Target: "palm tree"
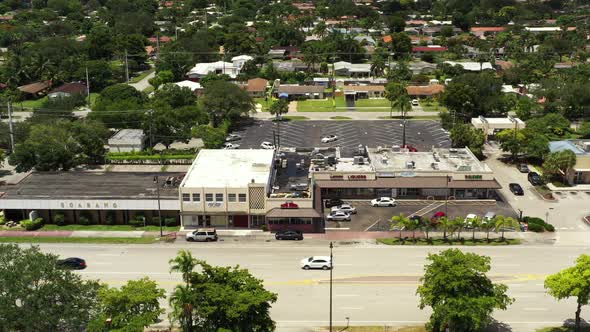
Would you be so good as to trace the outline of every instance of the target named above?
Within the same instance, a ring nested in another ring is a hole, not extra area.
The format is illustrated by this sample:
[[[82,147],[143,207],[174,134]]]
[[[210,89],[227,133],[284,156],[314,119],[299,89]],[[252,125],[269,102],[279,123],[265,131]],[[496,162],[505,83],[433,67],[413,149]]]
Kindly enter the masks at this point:
[[[392,231],[397,226],[399,229],[399,238],[401,241],[402,234],[402,230],[408,226],[411,220],[402,213],[401,213],[397,216],[393,216],[391,219],[392,223],[391,228]]]
[[[487,219],[481,220],[480,224],[480,228],[483,228],[486,232],[486,241],[489,242],[489,234],[491,230],[495,228],[496,217],[492,218],[494,219]]]
[[[511,217],[497,216],[495,220],[495,230],[496,232],[501,231],[501,241],[505,241],[504,233],[507,227],[508,228],[518,228],[519,224],[517,220]]]
[[[456,231],[457,231],[457,239],[460,240],[460,238],[461,232],[465,225],[464,224],[464,219],[460,217],[456,217],[456,218],[452,220],[452,222]]]
[[[478,230],[481,226],[482,224],[482,220],[480,217],[477,217],[470,219],[470,225],[469,225],[472,229],[472,240],[475,241],[475,233],[477,228]]]
[[[436,229],[437,225],[438,222],[434,219],[430,219],[428,218],[422,217],[420,221],[420,228],[424,231],[426,238],[426,240],[429,240],[429,233],[431,229]]]
[[[409,218],[407,223],[406,228],[407,229],[412,231],[412,238],[415,243],[415,231],[420,228],[421,224],[421,220],[422,218],[418,216],[414,216],[411,218]]]
[[[186,283],[187,287],[190,285],[190,276],[192,272],[198,263],[198,260],[192,256],[191,252],[187,250],[180,250],[175,258],[169,260],[170,268],[170,272],[181,272],[183,280]]]
[[[454,221],[445,216],[439,219],[439,225],[442,230],[443,228],[443,238],[446,242],[447,238],[447,232],[452,235],[455,226]]]
[[[177,285],[170,296],[169,303],[172,310],[169,316],[171,322],[178,322],[184,332],[193,332],[193,314],[194,304],[196,301],[194,294],[188,285]]]

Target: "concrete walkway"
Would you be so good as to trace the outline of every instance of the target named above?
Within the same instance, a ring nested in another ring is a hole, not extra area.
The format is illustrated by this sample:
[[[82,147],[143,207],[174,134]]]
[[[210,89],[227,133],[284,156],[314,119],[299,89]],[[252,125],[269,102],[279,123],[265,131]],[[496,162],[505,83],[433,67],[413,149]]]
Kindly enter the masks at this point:
[[[130,83],[129,85],[135,88],[139,91],[142,91],[151,86],[149,83],[149,79],[155,77],[155,71],[154,71],[138,82],[136,83]]]

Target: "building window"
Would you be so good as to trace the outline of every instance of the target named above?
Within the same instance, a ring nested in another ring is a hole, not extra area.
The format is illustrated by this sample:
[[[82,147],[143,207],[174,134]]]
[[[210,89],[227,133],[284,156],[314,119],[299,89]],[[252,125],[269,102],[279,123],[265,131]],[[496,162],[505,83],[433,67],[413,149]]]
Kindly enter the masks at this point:
[[[190,201],[190,194],[188,193],[183,193],[182,196],[183,201],[188,202]]]
[[[206,203],[207,202],[213,202],[213,194],[209,193],[205,194]]]
[[[195,202],[200,202],[201,200],[201,198],[200,193],[193,193],[192,196],[192,201]]]
[[[236,194],[234,193],[229,193],[228,196],[228,202],[236,202]]]
[[[239,194],[238,197],[239,202],[246,202],[246,194]]]
[[[215,196],[215,201],[218,202],[223,202],[224,198],[224,197],[223,193],[216,193]]]

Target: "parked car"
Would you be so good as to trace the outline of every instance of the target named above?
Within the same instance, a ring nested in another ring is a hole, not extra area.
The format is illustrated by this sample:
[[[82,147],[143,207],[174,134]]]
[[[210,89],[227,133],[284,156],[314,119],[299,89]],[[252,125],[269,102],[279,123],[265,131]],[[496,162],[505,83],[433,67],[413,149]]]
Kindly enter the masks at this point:
[[[57,261],[56,266],[61,269],[74,270],[78,270],[85,269],[87,266],[85,260],[81,258],[73,257],[69,257],[71,258],[60,259]]]
[[[413,99],[411,102],[412,106],[419,106],[419,101],[417,99]]]
[[[524,192],[522,188],[519,184],[515,183],[510,183],[509,185],[509,189],[513,194],[518,195],[524,195]]]
[[[223,149],[238,149],[240,145],[239,144],[229,143],[224,143],[223,145]]]
[[[528,173],[530,171],[527,164],[523,163],[519,164],[518,168],[521,173]]]
[[[378,198],[371,200],[371,205],[374,207],[392,207],[396,206],[396,203],[394,199],[389,197],[382,197]]]
[[[197,229],[196,231],[190,232],[186,234],[186,240],[190,242],[196,241],[203,242],[217,241],[218,240],[218,236],[215,229],[209,228],[205,228],[201,229]]]
[[[535,186],[538,185],[542,185],[543,183],[543,181],[540,175],[536,172],[529,172],[527,176],[528,180],[531,184]]]
[[[464,220],[463,224],[465,228],[469,229],[473,228],[473,220],[477,218],[478,216],[475,214],[469,213]]]
[[[297,204],[291,201],[288,201],[280,205],[280,208],[283,209],[297,209],[300,207]]]
[[[337,140],[339,138],[335,135],[329,135],[321,138],[321,142],[323,143],[327,143],[332,142]]]
[[[483,218],[483,221],[491,221],[496,217],[496,213],[492,211],[490,211],[486,213]]]
[[[297,230],[281,230],[283,231],[278,231],[275,235],[275,239],[278,240],[303,240],[303,234],[301,231]]]
[[[330,208],[336,206],[341,206],[339,205],[345,204],[345,202],[338,198],[334,198],[330,199],[325,202],[325,206],[326,208]]]
[[[262,149],[266,149],[270,150],[271,149],[275,149],[275,147],[272,143],[265,141],[261,143],[260,146]]]
[[[327,221],[351,221],[351,217],[350,214],[343,211],[332,211],[326,218]]]
[[[341,205],[332,207],[331,210],[333,212],[337,211],[341,211],[345,212],[349,214],[355,214],[357,213],[356,208],[349,204],[343,204]]]
[[[414,147],[414,146],[406,144],[407,145],[402,145],[401,148],[406,149],[408,149],[409,152],[418,152],[417,148]]]
[[[232,133],[228,134],[225,140],[226,142],[230,142],[240,140],[241,138],[241,136],[237,134],[233,134]]]
[[[305,258],[300,261],[300,264],[301,268],[306,270],[311,269],[319,269],[328,270],[332,267],[331,260],[329,256],[314,256],[306,258]]]
[[[441,211],[437,211],[433,216],[433,218],[439,219],[438,218],[444,217],[446,216],[445,212]]]

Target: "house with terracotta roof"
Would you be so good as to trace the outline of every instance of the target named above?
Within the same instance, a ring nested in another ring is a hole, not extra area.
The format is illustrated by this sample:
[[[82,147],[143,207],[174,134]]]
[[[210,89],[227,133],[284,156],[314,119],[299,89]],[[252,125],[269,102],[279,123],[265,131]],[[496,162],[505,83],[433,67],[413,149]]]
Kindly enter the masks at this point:
[[[47,80],[49,81],[45,81],[37,82],[21,86],[18,87],[18,90],[27,95],[33,97],[39,97],[43,95],[48,91],[51,86],[51,81]]]
[[[159,36],[159,38],[157,37],[152,37],[148,38],[148,41],[153,45],[157,46],[159,42],[160,43],[168,43],[172,41],[172,39],[171,37],[163,36]]]
[[[430,45],[426,46],[416,46],[412,47],[412,52],[417,55],[420,55],[426,53],[439,53],[448,51],[448,48],[443,46],[435,45]]]
[[[246,91],[251,97],[256,98],[264,97],[265,96],[268,84],[268,80],[261,78],[255,78],[247,81],[246,87]]]
[[[343,93],[346,99],[351,99],[355,100],[359,99],[378,98],[385,98],[385,87],[382,85],[346,85],[342,87]]]
[[[506,27],[472,27],[470,30],[471,34],[472,34],[479,38],[484,39],[488,36],[494,36],[498,33],[505,31]]]
[[[410,97],[417,98],[423,98],[432,97],[441,93],[445,91],[445,86],[440,84],[430,84],[432,85],[420,86],[407,86],[406,89]]]
[[[76,96],[76,95],[87,96],[87,89],[86,85],[80,82],[72,82],[70,83],[66,83],[56,88],[51,90],[47,95],[49,99],[60,98],[64,98]]]

